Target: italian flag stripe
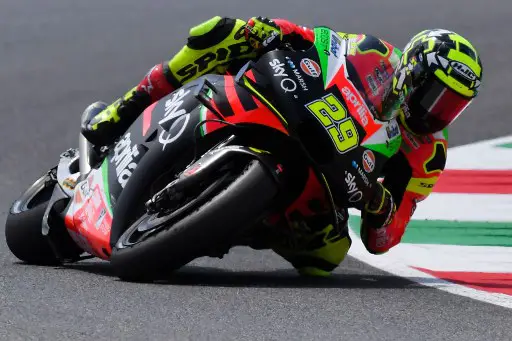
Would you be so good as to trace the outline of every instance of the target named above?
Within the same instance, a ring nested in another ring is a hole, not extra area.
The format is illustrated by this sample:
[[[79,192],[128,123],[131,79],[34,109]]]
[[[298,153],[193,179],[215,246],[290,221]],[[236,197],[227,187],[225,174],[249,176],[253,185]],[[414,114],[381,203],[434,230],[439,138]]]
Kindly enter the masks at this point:
[[[354,242],[352,254],[373,266],[446,291],[506,307],[512,308],[512,135],[497,139],[478,142],[469,145],[449,148],[446,168],[435,185],[431,194],[423,201],[419,202],[400,244],[379,257],[369,256],[363,245]],[[357,240],[360,230],[360,222],[359,211],[351,209],[349,221],[351,236]],[[433,276],[443,282],[432,281]]]
[[[423,272],[444,280],[476,289],[488,292],[512,295],[512,273],[465,272],[449,271],[435,271],[417,267],[412,267]]]
[[[464,194],[479,193],[506,194],[512,194],[512,170],[459,170],[447,169],[441,175],[433,190],[438,193],[466,193]]]
[[[510,223],[462,221],[446,220],[411,220],[406,229],[401,241],[402,243],[421,244],[456,245],[481,246],[512,246],[512,230],[510,227]],[[360,227],[360,217],[356,216],[350,216],[350,225],[355,232],[359,233]]]

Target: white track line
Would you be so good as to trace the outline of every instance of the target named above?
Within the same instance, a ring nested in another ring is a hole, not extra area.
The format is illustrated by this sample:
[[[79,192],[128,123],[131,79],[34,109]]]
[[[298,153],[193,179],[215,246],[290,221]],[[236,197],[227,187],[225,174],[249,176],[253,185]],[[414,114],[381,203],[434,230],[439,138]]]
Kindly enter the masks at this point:
[[[450,293],[467,297],[484,302],[512,309],[512,296],[498,293],[491,293],[470,288],[440,279],[405,265],[402,260],[393,257],[391,249],[388,254],[380,255],[372,255],[366,250],[360,238],[350,229],[350,234],[353,241],[352,246],[349,251],[349,255],[361,261],[379,269],[426,286],[432,287]]]
[[[349,255],[374,267],[395,275],[411,280],[422,285],[428,286],[454,294],[467,297],[484,302],[512,309],[512,296],[498,293],[491,293],[456,284],[419,271],[405,264],[404,249],[405,244],[396,246],[387,253],[382,255],[371,255],[365,248],[360,238],[353,230],[349,229],[353,242]],[[448,154],[447,169],[501,169],[510,170],[512,166],[511,161],[512,149],[498,148],[489,154],[489,148],[493,149],[497,144],[512,143],[512,135],[478,142],[467,145],[450,148]],[[422,217],[433,219],[440,219],[440,202],[437,194],[432,194],[431,198],[418,207],[415,218]],[[463,207],[467,214],[472,210],[467,208],[473,206],[467,200],[480,199],[479,195],[463,197],[444,194],[445,198],[442,201],[454,198],[465,203],[458,202],[461,205],[445,205],[448,207],[459,206]],[[454,212],[446,212],[445,218],[453,218]],[[500,220],[504,218],[502,213],[491,220]],[[360,215],[358,211],[351,209],[349,214]],[[483,220],[478,216],[472,216],[470,220]],[[500,208],[509,214],[508,210],[500,204]],[[435,217],[428,212],[436,211]],[[478,158],[472,157],[478,154]],[[507,195],[506,201],[510,200]],[[505,197],[501,196],[500,200]]]

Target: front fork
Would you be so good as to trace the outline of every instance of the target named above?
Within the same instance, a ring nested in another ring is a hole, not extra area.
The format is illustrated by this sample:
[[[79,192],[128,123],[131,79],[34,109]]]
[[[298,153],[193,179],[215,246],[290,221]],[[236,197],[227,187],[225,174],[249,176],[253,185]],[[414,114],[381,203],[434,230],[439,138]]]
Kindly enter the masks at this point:
[[[91,170],[91,165],[96,161],[97,154],[94,149],[92,144],[88,141],[81,132],[79,135],[79,161],[80,179],[85,178]],[[83,127],[87,125],[90,121],[107,107],[107,104],[103,102],[95,102],[87,107],[84,111],[81,117],[81,126]]]
[[[64,212],[70,201],[70,197],[60,186],[55,178],[55,184],[53,192],[47,208],[43,217],[42,226],[42,234],[47,237],[49,243],[56,257],[62,262],[72,262],[90,257],[80,257],[76,254],[77,250],[72,243],[74,243],[68,233],[64,222],[59,219],[54,218]],[[79,175],[77,182],[82,181],[88,175],[91,170],[97,154],[92,145],[81,132],[79,136],[78,150]],[[84,111],[81,117],[81,126],[85,126],[90,120],[107,107],[107,103],[97,102],[88,106]]]

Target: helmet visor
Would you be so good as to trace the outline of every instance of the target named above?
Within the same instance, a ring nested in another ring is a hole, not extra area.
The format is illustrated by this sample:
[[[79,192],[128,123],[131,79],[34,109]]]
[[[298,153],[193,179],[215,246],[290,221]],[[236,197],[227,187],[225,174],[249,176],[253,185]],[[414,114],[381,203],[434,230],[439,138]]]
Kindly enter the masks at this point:
[[[410,111],[411,119],[415,121],[418,119],[421,121],[423,127],[410,127],[418,133],[433,133],[442,130],[458,118],[458,117],[467,107],[471,103],[472,99],[463,96],[450,89],[432,76],[430,79],[426,81],[418,88],[412,92],[407,102]]]

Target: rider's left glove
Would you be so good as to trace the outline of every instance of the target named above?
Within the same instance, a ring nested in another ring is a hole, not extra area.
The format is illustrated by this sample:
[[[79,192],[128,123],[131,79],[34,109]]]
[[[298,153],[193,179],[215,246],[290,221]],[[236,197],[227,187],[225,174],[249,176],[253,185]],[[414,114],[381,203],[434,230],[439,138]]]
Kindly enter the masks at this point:
[[[253,17],[248,20],[245,29],[245,37],[254,49],[268,51],[275,49],[280,45],[283,39],[283,33],[279,26],[273,20],[260,16],[258,17]]]

